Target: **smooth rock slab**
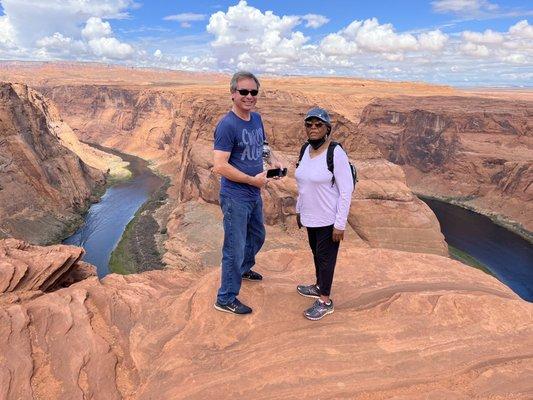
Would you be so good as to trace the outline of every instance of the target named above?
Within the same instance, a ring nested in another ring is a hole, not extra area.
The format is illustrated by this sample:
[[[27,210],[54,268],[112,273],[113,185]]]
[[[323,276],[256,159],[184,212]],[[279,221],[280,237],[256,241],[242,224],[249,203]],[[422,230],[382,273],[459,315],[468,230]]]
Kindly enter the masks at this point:
[[[56,291],[16,304],[0,305],[0,398],[65,399],[237,399],[317,398],[333,399],[530,399],[533,387],[533,305],[522,300],[494,278],[442,256],[378,249],[364,249],[343,246],[340,253],[332,295],[336,312],[317,322],[307,321],[302,314],[313,300],[297,295],[295,285],[314,281],[310,252],[275,249],[261,253],[256,267],[266,278],[260,283],[244,282],[239,298],[255,310],[250,316],[236,316],[216,311],[213,307],[219,276],[218,267],[194,274],[176,270],[153,271],[131,276],[110,275],[101,281],[93,277]]]

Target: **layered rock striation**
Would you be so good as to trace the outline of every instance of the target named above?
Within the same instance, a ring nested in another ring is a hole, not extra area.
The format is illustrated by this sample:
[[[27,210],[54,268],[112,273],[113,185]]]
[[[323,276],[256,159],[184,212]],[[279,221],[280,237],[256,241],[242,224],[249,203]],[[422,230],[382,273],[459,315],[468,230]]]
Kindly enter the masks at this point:
[[[216,123],[230,107],[225,87],[211,86],[193,87],[185,85],[175,87],[161,88],[80,85],[76,86],[50,86],[40,89],[58,104],[65,119],[84,140],[95,141],[156,161],[159,169],[171,176],[174,186],[170,191],[170,199],[177,204],[200,199],[210,203],[218,203],[219,177],[212,173],[212,152],[213,134]],[[360,181],[350,216],[350,227],[360,238],[360,243],[376,247],[385,247],[411,251],[425,251],[438,254],[447,254],[447,249],[436,219],[426,206],[414,196],[406,185],[404,175],[400,168],[383,159],[380,150],[358,131],[356,125],[341,114],[332,111],[334,122],[334,138],[343,144],[359,170]],[[269,186],[264,192],[266,221],[270,224],[293,225],[297,192],[293,172],[299,149],[305,138],[302,121],[306,112],[313,104],[301,96],[295,97],[281,90],[270,90],[266,88],[259,97],[258,110],[263,116],[266,131],[271,146],[289,167],[289,178]],[[170,240],[180,233],[169,229]],[[180,247],[169,243],[168,248]]]
[[[15,239],[0,240],[0,294],[4,303],[12,303],[27,299],[29,294],[33,296],[41,295],[45,292],[50,292],[96,275],[96,269],[92,265],[80,261],[85,251],[81,248],[72,246],[58,245],[43,247],[37,246]]]
[[[364,109],[358,129],[376,145],[389,160],[404,167],[409,186],[423,194],[452,200],[490,215],[502,215],[512,221],[516,221],[531,234],[533,226],[533,103],[529,101],[468,97],[436,97],[403,97],[375,100]]]
[[[46,279],[29,279],[37,275],[52,275],[72,260],[71,247],[59,246],[53,251],[11,242],[0,242],[0,262],[4,265],[26,265],[26,276],[13,292],[0,294],[0,397],[4,399],[118,399],[293,398],[300,397],[381,399],[386,398],[433,399],[529,399],[532,393],[533,359],[533,305],[523,301],[492,277],[441,256],[408,253],[390,250],[343,247],[340,254],[333,294],[335,313],[319,323],[306,320],[301,313],[313,301],[296,294],[295,285],[313,280],[311,251],[271,249],[261,253],[256,268],[266,276],[262,283],[244,283],[240,297],[255,310],[250,316],[240,317],[218,312],[212,307],[218,282],[218,272],[210,268],[194,273],[172,269],[127,276],[109,275],[100,282],[95,276],[51,292],[26,292],[42,286]],[[45,262],[31,264],[37,255],[47,260],[51,270],[46,274]],[[293,242],[278,231],[279,241]],[[18,298],[5,301],[16,292]]]
[[[104,172],[91,167],[84,162],[72,151],[65,147],[56,130],[61,123],[55,109],[37,92],[23,85],[5,83],[0,86],[0,236],[11,236],[37,243],[44,243],[57,240],[67,227],[79,219],[79,214],[90,204],[90,198],[94,190],[105,183]]]

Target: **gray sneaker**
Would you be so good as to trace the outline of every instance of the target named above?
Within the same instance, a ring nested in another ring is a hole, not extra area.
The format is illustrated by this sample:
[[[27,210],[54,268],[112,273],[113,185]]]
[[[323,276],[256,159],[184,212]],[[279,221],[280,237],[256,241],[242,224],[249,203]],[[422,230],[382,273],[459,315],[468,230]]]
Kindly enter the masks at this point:
[[[311,320],[319,320],[325,316],[325,315],[333,313],[334,309],[333,303],[330,299],[330,304],[324,303],[317,299],[311,307],[304,312],[305,317]]]
[[[318,285],[314,284],[312,285],[298,285],[297,288],[297,292],[301,295],[306,297],[319,298],[320,294]]]

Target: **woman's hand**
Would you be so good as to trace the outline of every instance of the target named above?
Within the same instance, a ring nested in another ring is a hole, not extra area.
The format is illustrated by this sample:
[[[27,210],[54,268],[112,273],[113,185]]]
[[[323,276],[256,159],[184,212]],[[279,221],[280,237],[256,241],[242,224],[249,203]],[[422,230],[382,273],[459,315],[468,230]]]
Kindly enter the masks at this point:
[[[344,236],[344,230],[340,230],[335,228],[333,228],[332,240],[335,242],[339,242],[343,240]]]

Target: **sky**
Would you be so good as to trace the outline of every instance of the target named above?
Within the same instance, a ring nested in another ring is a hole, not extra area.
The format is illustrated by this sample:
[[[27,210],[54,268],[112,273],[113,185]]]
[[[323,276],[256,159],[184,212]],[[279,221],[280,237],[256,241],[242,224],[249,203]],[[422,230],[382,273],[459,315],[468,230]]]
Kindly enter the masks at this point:
[[[157,0],[0,0],[0,60],[83,61],[195,71],[233,72],[241,68],[262,75],[349,76],[372,79],[414,81],[466,86],[533,87],[533,3],[525,0],[456,0],[408,1],[376,0],[372,1],[316,0],[299,1],[209,0],[182,1]]]

